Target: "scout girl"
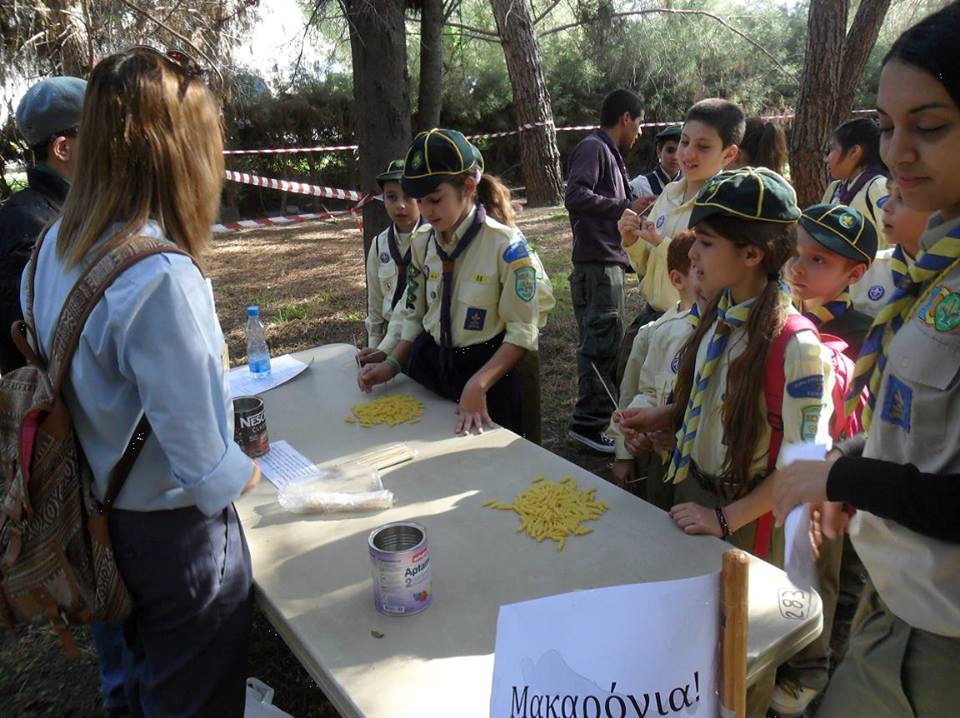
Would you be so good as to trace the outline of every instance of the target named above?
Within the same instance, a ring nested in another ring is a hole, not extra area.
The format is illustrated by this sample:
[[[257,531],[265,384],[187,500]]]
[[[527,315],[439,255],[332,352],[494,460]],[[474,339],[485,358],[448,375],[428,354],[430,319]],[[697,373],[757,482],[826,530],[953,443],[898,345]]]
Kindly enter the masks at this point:
[[[766,367],[772,337],[779,337],[794,309],[779,272],[795,250],[796,223],[800,216],[793,190],[783,177],[763,167],[723,172],[705,184],[695,200],[690,222],[697,235],[689,254],[705,295],[714,297],[681,355],[673,404],[664,409],[623,411],[621,425],[637,430],[655,430],[667,423],[677,428],[677,444],[666,478],[675,484],[675,503],[669,514],[687,534],[710,534],[781,564],[783,553],[782,531],[766,535],[760,518],[772,505],[771,481],[763,481],[780,463],[779,443],[830,442],[828,404],[833,380],[830,354],[812,331],[798,331],[786,337],[778,435],[773,431],[765,397],[766,380],[758,381],[758,368]],[[764,717],[774,685],[776,672],[771,670],[748,693],[748,715]]]
[[[834,181],[829,184],[822,199],[822,203],[836,203],[854,207],[878,228],[881,224],[879,216],[878,200],[887,195],[885,169],[879,155],[879,130],[875,122],[868,118],[856,118],[845,122],[835,129],[826,150],[825,161],[829,172]]]
[[[934,213],[922,238],[915,263],[877,316],[858,361],[856,390],[869,386],[872,398],[862,412],[866,435],[844,443],[824,461],[796,462],[775,477],[774,496],[778,520],[797,504],[827,501],[851,503],[860,509],[849,524],[852,541],[868,572],[868,583],[854,619],[848,651],[831,680],[817,718],[862,715],[884,718],[929,718],[956,714],[960,696],[957,668],[960,663],[960,490],[960,361],[960,133],[960,48],[954,40],[960,31],[960,3],[955,2],[906,31],[893,45],[883,63],[877,100],[882,137],[881,152],[908,207]]]
[[[496,423],[522,434],[522,406],[520,382],[514,368],[527,351],[536,350],[538,342],[537,272],[531,262],[526,243],[515,230],[495,221],[477,196],[492,197],[497,181],[483,174],[483,156],[462,134],[454,130],[436,129],[418,134],[407,154],[401,183],[405,193],[418,199],[423,217],[430,223],[414,235],[400,341],[384,361],[363,367],[357,381],[365,392],[403,372],[440,395],[458,402],[455,430],[464,434]]]
[[[368,337],[368,347],[358,352],[357,359],[361,366],[372,361],[383,361],[399,340],[402,323],[400,313],[395,311],[405,294],[408,267],[411,255],[410,244],[412,235],[420,220],[419,207],[416,200],[403,192],[400,181],[403,171],[403,160],[392,160],[377,178],[386,211],[392,224],[374,240],[369,250],[366,267],[368,295],[368,314],[365,320]]]

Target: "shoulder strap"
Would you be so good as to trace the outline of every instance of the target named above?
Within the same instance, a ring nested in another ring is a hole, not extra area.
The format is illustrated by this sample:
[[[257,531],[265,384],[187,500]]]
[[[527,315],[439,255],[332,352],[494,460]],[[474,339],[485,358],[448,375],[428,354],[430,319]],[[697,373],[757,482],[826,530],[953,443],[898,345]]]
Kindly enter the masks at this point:
[[[49,232],[49,226],[42,231],[34,245],[28,265],[28,270],[26,276],[25,293],[26,303],[24,315],[24,321],[31,331],[35,326],[33,309],[34,297],[34,290],[37,261],[42,244]]]
[[[117,247],[107,248],[93,259],[85,272],[71,290],[61,310],[49,352],[48,371],[52,378],[54,391],[61,392],[75,351],[87,318],[109,287],[118,276],[138,262],[150,256],[161,253],[180,254],[188,257],[196,264],[196,260],[188,253],[180,249],[170,241],[162,238],[134,236]]]

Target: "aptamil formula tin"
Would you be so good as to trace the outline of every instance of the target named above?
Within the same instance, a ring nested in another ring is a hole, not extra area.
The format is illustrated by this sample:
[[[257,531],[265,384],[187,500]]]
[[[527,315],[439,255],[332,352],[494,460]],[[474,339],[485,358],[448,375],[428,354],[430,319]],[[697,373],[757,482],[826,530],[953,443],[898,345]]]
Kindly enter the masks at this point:
[[[418,613],[431,604],[432,590],[429,547],[425,529],[416,523],[391,523],[376,529],[370,533],[368,540],[372,569],[375,605],[380,612],[389,615],[402,615]]]

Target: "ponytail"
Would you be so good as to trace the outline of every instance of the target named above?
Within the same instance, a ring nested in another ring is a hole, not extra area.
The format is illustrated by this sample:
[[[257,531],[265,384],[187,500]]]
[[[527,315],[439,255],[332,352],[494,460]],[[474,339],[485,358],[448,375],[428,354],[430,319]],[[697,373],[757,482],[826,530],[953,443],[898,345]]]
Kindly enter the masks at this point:
[[[488,214],[504,225],[515,227],[515,218],[516,212],[511,202],[511,191],[499,178],[493,175],[484,174],[480,178],[477,189],[476,202],[484,205]]]
[[[781,174],[785,165],[787,156],[786,138],[783,129],[777,124],[771,121],[765,121],[759,117],[749,117],[746,122],[746,130],[740,148],[746,153],[748,164],[755,167],[765,167]]]

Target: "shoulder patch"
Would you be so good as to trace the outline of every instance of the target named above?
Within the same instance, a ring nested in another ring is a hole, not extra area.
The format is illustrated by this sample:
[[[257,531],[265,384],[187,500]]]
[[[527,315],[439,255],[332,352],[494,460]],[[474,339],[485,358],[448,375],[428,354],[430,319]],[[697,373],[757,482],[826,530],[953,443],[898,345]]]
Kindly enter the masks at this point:
[[[386,264],[390,262],[391,257],[389,253],[387,252],[382,252],[379,256],[380,261],[382,264]]]
[[[882,419],[891,424],[899,426],[909,433],[911,425],[912,389],[891,373],[888,377],[881,415]]]
[[[796,398],[822,398],[824,386],[823,376],[818,374],[803,377],[788,383],[786,387],[789,396]]]
[[[515,291],[518,297],[525,302],[530,302],[536,297],[536,272],[532,266],[521,266],[516,269],[514,273],[515,277]]]
[[[665,221],[665,215],[660,215],[657,219],[656,224],[656,228],[659,229],[662,227]]]
[[[814,441],[816,438],[820,415],[824,408],[823,404],[804,406],[801,410],[801,439],[806,442]]]
[[[671,362],[670,366],[672,373],[677,374],[679,368],[681,353],[682,350],[676,353],[673,358]]]
[[[868,298],[873,301],[877,301],[883,298],[885,292],[885,288],[881,285],[874,285],[869,288],[867,294]]]
[[[529,253],[526,242],[521,239],[510,244],[503,253],[503,258],[508,264],[529,257]]]

